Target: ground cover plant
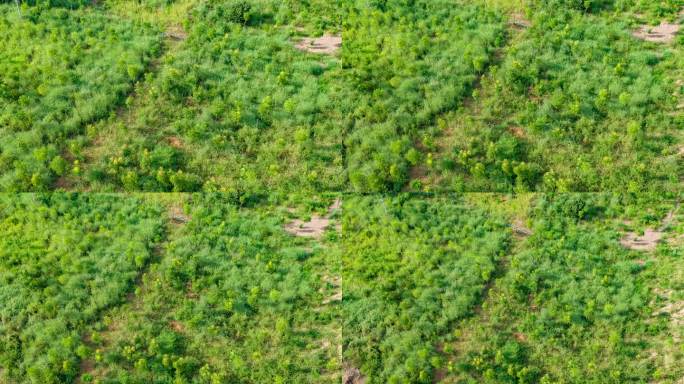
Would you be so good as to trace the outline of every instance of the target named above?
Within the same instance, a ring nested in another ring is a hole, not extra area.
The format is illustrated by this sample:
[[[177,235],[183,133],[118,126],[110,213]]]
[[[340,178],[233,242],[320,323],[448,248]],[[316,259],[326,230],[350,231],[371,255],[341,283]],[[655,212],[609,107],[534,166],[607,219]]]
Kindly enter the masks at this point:
[[[454,328],[444,349],[447,361],[443,368],[441,382],[450,383],[615,383],[660,381],[675,377],[676,368],[663,364],[671,350],[659,345],[670,336],[668,313],[660,312],[665,305],[655,299],[664,288],[653,275],[673,270],[658,266],[658,259],[676,257],[679,251],[670,240],[659,243],[654,251],[631,250],[622,243],[627,228],[654,226],[677,236],[674,224],[678,206],[670,199],[662,199],[654,195],[631,196],[619,195],[562,194],[536,196],[526,215],[525,223],[529,228],[507,260],[507,270],[493,284],[481,314]]]
[[[348,190],[352,187],[361,191],[396,190],[406,182],[411,162],[416,162],[418,154],[411,141],[436,114],[458,104],[490,60],[494,47],[503,41],[502,17],[477,6],[454,8],[445,3],[422,2],[414,7],[399,4],[369,5],[365,2],[349,2],[332,5],[258,1],[249,4],[249,12],[236,20],[228,16],[239,2],[198,3],[187,29],[187,38],[176,52],[164,60],[159,74],[139,92],[148,96],[135,108],[132,119],[107,121],[103,142],[115,144],[94,152],[94,164],[88,173],[89,186],[97,189],[158,190],[277,189]],[[342,33],[343,42],[338,58],[302,52],[295,49],[296,41],[305,36]],[[449,60],[450,56],[466,57],[465,62]],[[406,47],[417,44],[421,45],[407,54]],[[438,36],[429,43],[423,36]],[[420,82],[430,83],[424,90]]]
[[[441,338],[457,320],[472,315],[481,299],[488,283],[497,274],[497,265],[508,249],[511,232],[503,220],[488,215],[484,210],[470,208],[457,198],[453,199],[438,198],[422,200],[403,197],[346,199],[343,220],[343,292],[344,356],[347,369],[354,366],[367,377],[368,383],[431,383],[436,369],[441,366],[440,345]]]
[[[263,198],[241,199],[233,195],[142,195],[62,194],[40,195],[2,195],[0,202],[1,235],[0,310],[0,382],[37,383],[115,383],[338,382],[341,378],[341,327],[337,308],[341,297],[338,236],[332,224],[318,236],[307,239],[286,231],[286,226],[296,215],[303,219],[332,205],[333,199],[305,197],[291,200]],[[327,215],[333,223],[338,212],[334,208]],[[285,209],[288,201],[298,208]]]
[[[337,287],[332,285],[337,255],[334,230],[321,240],[301,239],[285,232],[283,226],[287,211],[255,207],[240,209],[233,199],[224,195],[194,195],[174,201],[171,216],[174,220],[168,242],[163,245],[163,256],[143,278],[134,298],[93,327],[89,337],[88,369],[82,372],[81,381],[96,381],[102,383],[260,383],[265,382],[284,383],[340,382],[339,327],[335,303],[327,299]]]
[[[455,191],[578,191],[672,189],[679,179],[681,159],[681,72],[677,71],[682,43],[675,33],[671,43],[641,41],[639,36],[666,19],[676,31],[682,2],[596,1],[477,1],[454,4],[448,1],[352,0],[342,2],[250,0],[188,0],[127,2],[112,0],[93,3],[25,2],[20,6],[4,2],[2,31],[9,36],[4,64],[8,69],[2,84],[4,144],[0,163],[4,190],[62,189],[112,191],[258,191],[262,189],[324,191],[386,192],[405,189]],[[47,39],[65,59],[61,63],[35,59],[49,53]],[[72,40],[45,36],[53,23]],[[93,74],[95,70],[112,72],[105,83]],[[86,18],[93,18],[110,29],[94,24],[90,30]],[[318,38],[331,46],[312,49]],[[72,76],[52,76],[63,68]],[[42,53],[25,50],[27,44]]]
[[[343,307],[345,376],[355,382],[442,383],[610,383],[678,380],[682,374],[673,362],[680,354],[674,344],[681,336],[681,280],[665,281],[682,273],[675,263],[682,226],[676,196],[609,194],[506,195],[468,194],[464,197],[385,197],[346,199],[343,220]],[[645,232],[658,232],[659,236],[639,241],[653,241],[652,249],[626,240]],[[667,265],[657,265],[661,257]]]
[[[674,189],[679,181],[681,111],[681,73],[675,69],[682,46],[678,41],[668,45],[645,42],[633,36],[635,28],[631,12],[617,13],[612,2],[604,2],[606,7],[599,7],[599,2],[590,2],[592,13],[552,4],[528,9],[529,23],[508,46],[500,64],[493,67],[482,80],[482,87],[474,92],[472,105],[457,112],[453,120],[441,120],[443,128],[434,140],[447,149],[427,168],[432,170],[433,180],[447,190],[492,191],[496,190],[633,191]],[[667,17],[677,19],[678,7],[675,2],[659,8],[649,5],[639,6],[623,2],[619,9],[640,11],[650,18],[649,23]]]
[[[123,302],[127,293],[132,290],[137,276],[152,256],[154,243],[159,240],[162,230],[162,221],[159,209],[153,205],[142,206],[135,198],[99,195],[75,195],[67,194],[37,195],[0,195],[0,382],[27,383],[72,383],[79,372],[79,364],[86,350],[81,338],[87,324],[93,322],[104,311]]]
[[[20,11],[12,4],[0,4],[0,129],[0,188],[4,191],[27,191],[52,189],[59,176],[81,173],[78,158],[85,143],[86,125],[109,115],[125,98],[135,80],[142,75],[151,58],[159,49],[159,31],[148,25],[113,18],[86,8],[71,10],[62,7],[34,6],[22,6]]]
[[[458,107],[466,96],[470,95],[477,79],[492,61],[495,50],[505,42],[504,20],[502,14],[477,4],[455,6],[450,1],[422,1],[408,2],[390,0],[371,3],[358,2],[346,21],[342,54],[345,83],[350,85],[344,106],[350,132],[345,143],[348,148],[348,169],[350,182],[356,191],[383,191],[400,189],[407,183],[411,166],[423,161],[416,145],[424,141],[425,128],[432,125],[439,114]]]
[[[318,33],[322,30],[332,33],[339,29],[339,21],[333,14],[323,14],[330,7],[317,2],[310,10],[303,2],[199,2],[192,12],[193,23],[185,23],[187,38],[177,50],[164,58],[158,75],[142,86],[144,98],[126,124],[115,119],[109,122],[104,141],[118,144],[104,147],[93,156],[96,160],[88,175],[94,186],[112,186],[129,190],[192,190],[243,189],[307,187],[318,190],[343,189],[343,168],[341,152],[341,131],[337,125],[338,117],[333,105],[339,101],[334,98],[330,74],[340,64],[335,58],[304,53],[293,46],[298,33]]]
[[[418,383],[629,383],[682,384],[684,327],[684,208],[680,208],[684,149],[684,0],[22,0],[0,0],[0,191],[11,193],[0,195],[0,384],[29,384]]]

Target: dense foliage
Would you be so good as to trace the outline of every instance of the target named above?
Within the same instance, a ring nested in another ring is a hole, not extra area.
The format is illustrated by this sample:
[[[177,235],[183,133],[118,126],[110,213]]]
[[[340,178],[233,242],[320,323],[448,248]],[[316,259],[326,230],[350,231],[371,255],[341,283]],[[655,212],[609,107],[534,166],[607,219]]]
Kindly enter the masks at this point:
[[[337,253],[332,242],[330,247],[314,245],[285,233],[282,228],[283,215],[272,210],[236,208],[229,196],[221,195],[190,196],[184,208],[190,222],[176,229],[164,248],[164,258],[144,277],[135,300],[110,315],[93,333],[91,360],[95,367],[84,376],[103,383],[332,383],[341,381],[337,346],[335,306],[323,303],[327,292],[325,276],[337,273],[332,266]]]
[[[615,218],[631,213],[636,219],[658,225],[665,212],[647,207],[647,215],[640,200],[623,195],[559,195],[541,196],[529,215],[533,233],[510,258],[506,273],[497,280],[481,317],[467,321],[454,332],[453,340],[444,351],[451,356],[445,382],[474,383],[607,383],[648,382],[657,377],[651,358],[654,335],[667,331],[665,318],[655,322],[649,319],[656,310],[645,274],[656,268],[655,263],[643,263],[643,254],[628,250],[619,244]],[[660,207],[658,200],[651,196],[648,207]],[[662,245],[659,252],[665,254],[668,246]]]
[[[121,121],[111,121],[119,137],[106,139],[118,142],[111,149],[89,173],[89,178],[96,183],[114,184],[128,190],[212,190],[224,188],[258,190],[265,187],[286,188],[291,185],[308,186],[318,190],[341,189],[343,172],[340,145],[342,140],[334,104],[340,102],[331,96],[330,73],[338,67],[337,61],[303,53],[294,48],[290,40],[293,30],[275,27],[270,23],[288,23],[292,15],[282,10],[288,8],[280,2],[265,2],[251,7],[248,15],[236,16],[236,2],[204,2],[195,9],[187,40],[177,52],[166,57],[158,76],[145,85],[144,92],[147,96],[127,126]]]
[[[71,173],[78,174],[80,170],[78,158],[85,143],[84,137],[86,125],[109,115],[130,90],[132,83],[143,73],[151,55],[155,55],[159,41],[155,29],[123,20],[112,20],[105,15],[85,10],[68,11],[61,8],[28,8],[20,17],[13,6],[0,4],[0,188],[5,191],[14,190],[22,191],[51,189],[56,178]]]
[[[343,114],[349,133],[345,144],[349,148],[348,161],[349,178],[354,190],[369,191],[398,190],[408,182],[410,167],[423,160],[415,144],[423,141],[424,130],[439,114],[458,107],[464,98],[470,94],[478,76],[485,71],[497,47],[505,43],[503,16],[478,5],[455,6],[451,1],[420,0],[411,2],[390,0],[369,3],[376,5],[358,6],[348,16],[344,36],[345,42],[342,53],[344,83],[353,86],[345,90],[349,96],[344,97]],[[368,4],[361,0],[358,4]]]
[[[674,20],[684,1],[645,2],[636,0],[474,1],[454,3],[446,0],[351,0],[339,2],[316,0],[148,0],[135,3],[111,0],[86,4],[52,1],[2,5],[0,32],[4,34],[0,96],[4,102],[0,123],[0,186],[3,190],[78,189],[146,191],[259,191],[264,189],[373,192],[423,188],[454,191],[579,191],[671,189],[678,178],[682,89],[677,84],[681,41],[664,46],[634,39],[635,20],[656,24],[663,19]],[[344,41],[338,52],[325,55],[304,51],[300,39],[336,35]]]
[[[142,206],[138,200],[131,198],[97,195],[55,195],[0,195],[0,382],[5,374],[8,382],[45,383],[72,383],[79,372],[79,362],[85,357],[86,349],[81,338],[86,325],[96,320],[101,312],[124,301],[138,274],[151,257],[153,244],[161,235],[162,222],[159,209],[152,205]]]
[[[661,189],[678,181],[678,129],[682,116],[674,113],[681,90],[676,88],[672,68],[679,51],[639,41],[633,37],[624,21],[592,16],[577,12],[543,8],[532,20],[532,25],[508,49],[504,60],[483,78],[482,87],[474,96],[477,106],[460,111],[451,138],[444,139],[453,142],[452,151],[435,162],[435,173],[443,176],[442,182],[447,189],[486,190],[535,189],[569,191],[636,191]]]
[[[344,356],[349,363],[358,367],[368,377],[368,383],[431,383],[434,372],[442,363],[438,350],[442,335],[449,332],[455,321],[473,314],[476,305],[480,302],[485,287],[497,272],[497,264],[507,251],[510,232],[501,220],[487,215],[484,211],[467,207],[462,202],[445,199],[424,200],[400,197],[355,199],[346,201],[343,220]]]
[[[0,194],[0,383],[41,384],[127,384],[320,383],[518,383],[679,383],[684,375],[684,264],[684,209],[674,208],[684,173],[684,35],[643,37],[650,25],[673,30],[684,21],[683,0],[0,0],[0,191],[195,192],[199,194]]]

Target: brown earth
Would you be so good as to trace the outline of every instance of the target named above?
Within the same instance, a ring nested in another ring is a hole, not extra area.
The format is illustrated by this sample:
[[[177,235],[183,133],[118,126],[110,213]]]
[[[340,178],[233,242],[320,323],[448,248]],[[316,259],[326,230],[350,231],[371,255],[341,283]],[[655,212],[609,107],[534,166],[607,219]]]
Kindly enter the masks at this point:
[[[366,380],[364,376],[360,372],[358,368],[348,367],[350,368],[345,368],[343,376],[343,384],[364,384]]]
[[[338,198],[328,209],[328,213],[324,216],[313,215],[310,221],[306,222],[302,220],[296,219],[285,225],[285,231],[293,235],[303,237],[320,238],[328,227],[329,227],[332,215],[341,207],[341,202]]]
[[[178,321],[174,320],[169,322],[169,326],[175,331],[181,333],[184,331],[184,327],[183,324]]]
[[[177,225],[181,225],[186,223],[190,221],[191,218],[189,216],[185,215],[181,207],[176,206],[169,208],[169,217],[173,223]]]
[[[680,25],[666,22],[661,22],[661,24],[655,27],[645,26],[641,27],[633,33],[633,36],[646,41],[660,43],[668,43],[673,41],[680,29]]]
[[[675,216],[680,206],[680,202],[676,201],[674,209],[670,210],[662,222],[659,229],[648,228],[644,230],[644,235],[639,235],[634,232],[629,232],[619,241],[625,248],[641,251],[653,251],[662,240],[668,227],[672,224],[675,219]],[[631,225],[631,223],[626,221],[624,224]]]
[[[342,36],[325,35],[318,38],[305,38],[296,44],[295,45],[296,48],[307,52],[314,53],[333,55],[342,47]]]
[[[188,34],[187,33],[180,25],[173,25],[175,26],[171,26],[165,31],[164,35],[165,37],[173,40],[180,41],[187,39]]]
[[[332,302],[342,301],[343,295],[341,286],[342,284],[342,280],[340,276],[330,276],[326,274],[323,276],[323,280],[326,286],[330,284],[333,288],[333,294],[330,296],[325,298],[322,302],[323,306]]]
[[[526,29],[531,27],[531,23],[524,15],[519,13],[514,13],[512,17],[510,24],[514,27],[518,29]]]
[[[169,145],[177,149],[182,149],[184,146],[182,141],[179,137],[175,136],[171,136],[167,138]]]
[[[520,219],[516,219],[512,224],[511,227],[513,232],[516,236],[523,237],[527,237],[532,235],[533,234],[532,230],[526,227],[524,223]]]
[[[661,231],[648,228],[644,232],[644,234],[640,236],[633,232],[628,233],[619,241],[623,246],[630,249],[641,251],[651,251],[655,249],[658,243],[662,240],[664,233]]]

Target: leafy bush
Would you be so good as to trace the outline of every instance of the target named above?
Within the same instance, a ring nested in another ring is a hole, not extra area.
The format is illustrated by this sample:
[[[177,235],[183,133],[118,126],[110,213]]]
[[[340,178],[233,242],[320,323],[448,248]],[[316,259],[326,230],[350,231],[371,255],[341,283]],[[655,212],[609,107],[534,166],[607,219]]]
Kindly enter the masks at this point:
[[[506,273],[495,284],[481,316],[465,323],[456,332],[459,338],[445,349],[451,351],[450,375],[468,382],[501,383],[616,383],[648,381],[654,376],[653,363],[648,356],[648,342],[657,328],[650,324],[652,295],[647,285],[650,272],[636,260],[640,256],[622,246],[615,231],[623,224],[615,219],[630,210],[642,210],[657,206],[657,196],[631,196],[612,194],[559,194],[537,196],[537,202],[531,211],[531,234],[510,257]],[[642,200],[649,201],[644,208]],[[603,213],[591,215],[590,211]]]
[[[351,87],[345,87],[343,111],[352,124],[352,129],[347,138],[349,175],[353,188],[359,191],[397,191],[407,183],[410,166],[407,156],[438,115],[458,107],[461,101],[471,94],[474,82],[491,60],[496,48],[504,42],[504,26],[502,16],[477,5],[455,5],[446,1],[421,1],[408,2],[390,0],[376,3],[358,2],[346,21],[345,42],[342,53],[343,81]]]
[[[246,24],[248,20],[250,10],[252,9],[251,3],[245,0],[238,0],[229,5],[228,18],[231,22],[242,24]]]
[[[288,31],[268,25],[238,26],[229,20],[235,6],[244,11],[243,1],[201,2],[193,11],[193,22],[188,29],[188,37],[181,48],[161,66],[159,76],[148,79],[143,92],[146,96],[135,118],[124,127],[116,122],[112,124],[115,130],[127,129],[131,134],[119,138],[120,142],[108,144],[105,153],[91,169],[90,182],[145,191],[245,190],[261,191],[265,188],[318,190],[343,189],[345,177],[340,147],[342,132],[339,115],[334,106],[339,97],[332,91],[338,86],[331,77],[339,65],[336,60],[306,54],[295,49]],[[171,138],[183,143],[174,147],[178,154],[172,161],[153,166],[147,157]],[[280,2],[260,4],[257,17],[264,17],[281,6]],[[162,127],[152,133],[150,126]]]

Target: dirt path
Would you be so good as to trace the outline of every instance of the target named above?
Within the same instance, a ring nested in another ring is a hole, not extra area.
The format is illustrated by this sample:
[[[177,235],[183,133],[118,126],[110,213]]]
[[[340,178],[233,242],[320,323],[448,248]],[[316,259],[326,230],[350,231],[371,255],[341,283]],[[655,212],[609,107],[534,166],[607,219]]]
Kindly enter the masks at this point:
[[[671,43],[675,38],[680,29],[680,25],[666,22],[661,22],[661,24],[655,27],[647,26],[643,26],[633,33],[633,36],[639,39],[651,42],[662,43]]]
[[[334,319],[340,320],[337,312],[343,299],[342,277],[338,257],[327,261],[321,277],[321,285],[319,292],[323,297],[319,305],[312,309],[316,312],[321,313],[332,311]],[[329,230],[335,216],[342,207],[342,200],[338,197],[328,208],[324,216],[314,215],[307,221],[296,219],[284,225],[284,230],[294,236],[306,238],[325,248],[326,244],[322,237],[325,232]],[[343,336],[341,324],[333,321],[332,325],[325,325],[317,347],[314,351],[322,351],[330,358],[334,357],[340,364],[343,360],[342,351]],[[339,372],[322,372],[322,376],[329,380],[340,380]],[[339,223],[335,229],[339,230]]]
[[[674,23],[670,23],[666,21],[662,21],[659,25],[655,26],[643,25],[633,32],[633,36],[639,39],[651,42],[660,43],[669,43],[673,42],[681,28],[681,22],[684,21],[684,10],[682,10]]]
[[[486,314],[487,302],[497,295],[497,282],[507,274],[510,260],[512,256],[519,252],[523,248],[527,238],[533,234],[532,229],[526,228],[521,217],[511,218],[511,238],[512,242],[506,254],[499,259],[495,269],[483,288],[481,295],[473,310],[473,315],[463,320],[463,322],[479,318],[480,324],[488,322],[488,315]],[[446,352],[445,345],[439,344],[436,348],[440,353],[445,361],[453,362],[459,355],[459,348],[453,348],[451,352]],[[435,370],[432,380],[433,383],[441,383],[448,375],[448,367],[444,367]],[[522,334],[516,334],[515,336],[518,341],[524,341],[526,336]],[[455,324],[453,328],[457,329],[463,324]]]

